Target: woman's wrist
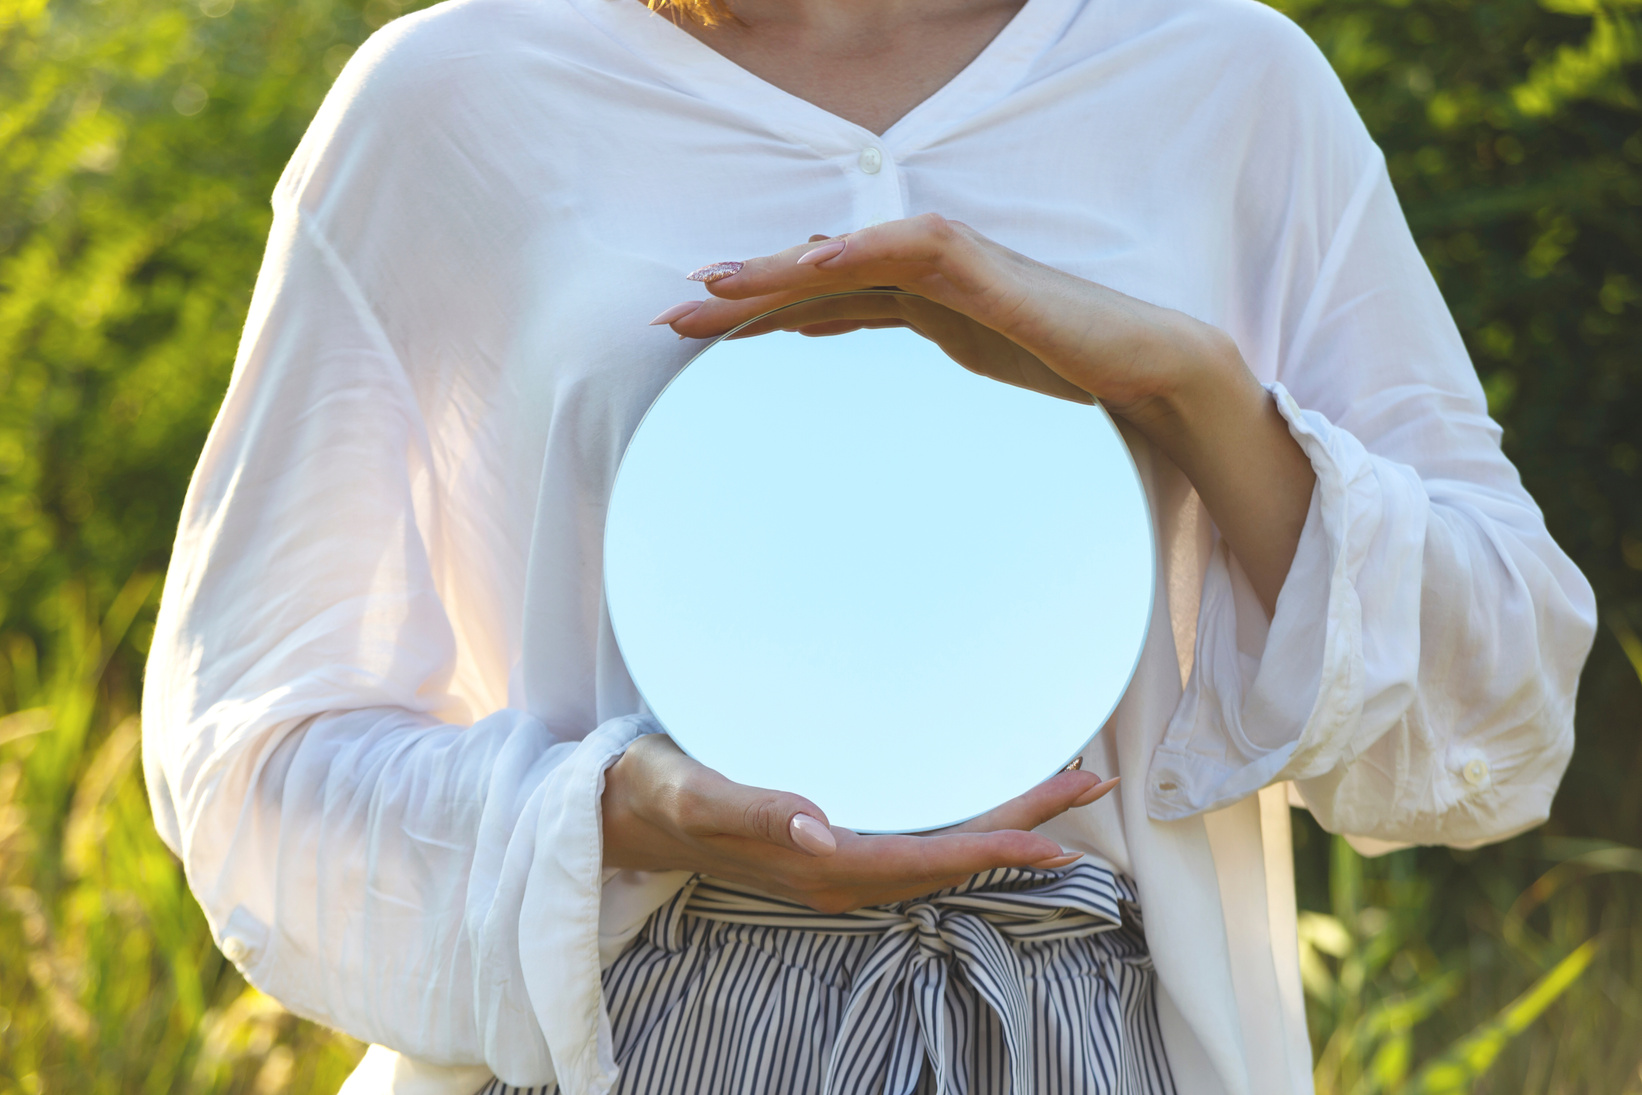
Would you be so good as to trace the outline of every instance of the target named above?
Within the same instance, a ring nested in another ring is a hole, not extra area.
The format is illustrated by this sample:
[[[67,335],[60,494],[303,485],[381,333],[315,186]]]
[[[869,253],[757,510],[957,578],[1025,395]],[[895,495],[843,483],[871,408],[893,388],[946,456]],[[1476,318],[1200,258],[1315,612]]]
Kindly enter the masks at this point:
[[[1137,371],[1146,378],[1121,398],[1102,397],[1102,404],[1113,414],[1128,422],[1182,467],[1193,462],[1193,453],[1203,448],[1228,413],[1246,412],[1265,393],[1244,362],[1233,340],[1221,330],[1174,312],[1165,322],[1150,324],[1130,353],[1145,365]]]

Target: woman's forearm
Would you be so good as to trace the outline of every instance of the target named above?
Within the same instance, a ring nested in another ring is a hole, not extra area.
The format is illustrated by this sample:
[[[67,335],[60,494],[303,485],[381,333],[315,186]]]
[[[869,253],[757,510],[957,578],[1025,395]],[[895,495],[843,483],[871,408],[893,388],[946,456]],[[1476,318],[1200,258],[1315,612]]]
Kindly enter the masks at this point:
[[[1137,428],[1186,474],[1270,616],[1294,558],[1316,480],[1310,461],[1292,436],[1270,393],[1253,377],[1229,336],[1198,324],[1202,329],[1173,336],[1171,345],[1157,349],[1179,362],[1169,373],[1177,378],[1158,394],[1128,406],[1110,408]],[[1181,337],[1191,344],[1181,348]]]

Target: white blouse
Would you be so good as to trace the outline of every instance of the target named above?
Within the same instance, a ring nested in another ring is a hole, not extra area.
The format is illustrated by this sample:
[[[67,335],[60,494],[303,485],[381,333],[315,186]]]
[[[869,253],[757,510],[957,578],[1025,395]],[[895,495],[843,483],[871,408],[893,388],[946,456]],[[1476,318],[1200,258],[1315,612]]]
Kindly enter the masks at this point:
[[[614,1076],[598,972],[686,876],[602,871],[598,803],[604,769],[649,722],[613,641],[599,593],[603,512],[622,448],[654,395],[699,346],[645,322],[695,289],[685,271],[889,219],[937,210],[1037,259],[1217,325],[1233,335],[1316,468],[1317,484],[1293,569],[1269,622],[1183,475],[1138,435],[1128,435],[1152,502],[1161,552],[1153,632],[1126,698],[1088,750],[1088,768],[1126,777],[1120,791],[1045,828],[1137,880],[1157,972],[1168,1055],[1183,1092],[1309,1092],[1284,782],[1328,829],[1378,841],[1471,845],[1542,822],[1571,749],[1575,681],[1594,632],[1594,600],[1507,463],[1459,335],[1405,225],[1380,155],[1326,63],[1301,30],[1253,0],[1033,0],[965,71],[880,136],[771,87],[632,0],[454,0],[386,27],[349,62],[278,185],[273,229],[229,391],[188,494],[149,666],[144,711],[146,772],[161,833],[180,856],[222,949],[254,984],[300,1013],[381,1045],[349,1089],[471,1093],[492,1073],[515,1086],[559,1081],[568,1095],[605,1092]]]

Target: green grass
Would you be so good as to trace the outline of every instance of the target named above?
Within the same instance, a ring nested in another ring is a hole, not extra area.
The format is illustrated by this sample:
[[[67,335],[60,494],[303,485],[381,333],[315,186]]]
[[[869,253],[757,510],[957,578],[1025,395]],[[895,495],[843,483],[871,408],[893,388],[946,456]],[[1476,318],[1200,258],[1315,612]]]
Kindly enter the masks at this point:
[[[134,619],[148,608],[155,582],[150,577],[130,583],[100,621],[93,621],[71,592],[58,607],[59,628],[42,662],[30,640],[12,635],[0,649],[0,741],[0,1094],[72,1092],[76,1095],[219,1093],[334,1092],[364,1048],[354,1041],[298,1020],[246,984],[215,948],[179,865],[154,830],[141,777],[137,690],[130,656],[113,658]]]
[[[42,659],[29,640],[13,635],[0,642],[0,797],[0,1093],[334,1093],[364,1047],[355,1041],[297,1019],[248,986],[215,949],[180,869],[153,829],[141,777],[135,666],[154,598],[155,580],[134,579],[98,617],[71,591],[54,607],[55,628]],[[1321,1095],[1445,1095],[1457,1092],[1642,1095],[1642,851],[1610,843],[1527,836],[1475,854],[1423,848],[1368,861],[1297,815],[1303,971]]]
[[[176,863],[155,836],[142,790],[135,713],[155,581],[126,575],[163,570],[184,487],[228,376],[269,219],[266,197],[339,66],[369,32],[424,0],[0,0],[0,1092],[333,1092],[361,1046],[294,1020],[248,988],[214,950]],[[1511,456],[1556,537],[1594,584],[1608,625],[1581,681],[1579,743],[1550,827],[1469,854],[1422,848],[1366,862],[1297,814],[1296,853],[1311,1026],[1323,1093],[1469,1091],[1642,1095],[1642,877],[1642,759],[1638,683],[1642,667],[1642,289],[1642,13],[1637,0],[1272,0],[1318,40],[1380,144],[1418,240],[1466,339]]]
[[[1329,910],[1303,909],[1300,920],[1301,956],[1320,1095],[1448,1095],[1461,1092],[1629,1095],[1642,1091],[1642,916],[1638,916],[1642,852],[1602,842],[1555,841],[1531,834],[1472,857],[1432,848],[1398,853],[1380,860],[1364,860],[1341,841],[1309,827],[1307,835],[1329,849],[1325,877]],[[1552,864],[1521,894],[1502,886],[1526,865]],[[1425,870],[1424,862],[1447,860],[1456,870]]]

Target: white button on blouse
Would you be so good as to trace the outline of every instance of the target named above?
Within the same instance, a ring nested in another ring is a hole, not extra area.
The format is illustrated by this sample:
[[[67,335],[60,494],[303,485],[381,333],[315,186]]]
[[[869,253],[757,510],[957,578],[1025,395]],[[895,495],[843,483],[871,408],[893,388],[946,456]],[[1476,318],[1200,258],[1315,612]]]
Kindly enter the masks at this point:
[[[1480,844],[1541,822],[1570,751],[1574,682],[1594,631],[1593,599],[1506,462],[1462,342],[1406,228],[1381,159],[1326,63],[1299,29],[1254,0],[1032,0],[967,69],[879,136],[759,81],[634,0],[464,0],[393,21],[352,57],[279,183],[271,238],[228,393],[189,491],[151,655],[144,708],[146,773],[160,831],[181,856],[213,930],[250,940],[245,975],[295,1011],[407,1055],[390,1068],[379,1050],[351,1090],[473,1091],[485,1069],[519,1087],[559,1082],[568,1095],[605,1092],[614,1076],[598,971],[684,879],[603,870],[597,806],[604,769],[636,735],[650,730],[599,598],[603,511],[623,446],[654,396],[697,347],[645,321],[692,292],[684,272],[927,210],[951,216],[1034,259],[1217,324],[1234,338],[1316,469],[1317,485],[1294,565],[1269,621],[1182,474],[1136,435],[1128,436],[1153,507],[1160,549],[1154,625],[1128,694],[1085,754],[1088,769],[1127,777],[1120,791],[1045,828],[1137,880],[1157,976],[1166,1049],[1182,1092],[1309,1092],[1284,793],[1288,781],[1327,828],[1372,840]]]

